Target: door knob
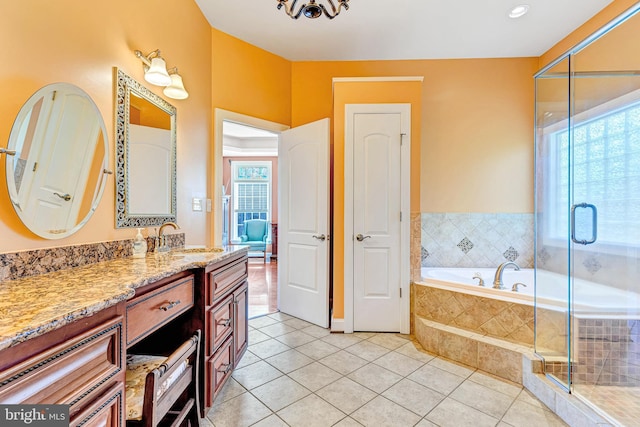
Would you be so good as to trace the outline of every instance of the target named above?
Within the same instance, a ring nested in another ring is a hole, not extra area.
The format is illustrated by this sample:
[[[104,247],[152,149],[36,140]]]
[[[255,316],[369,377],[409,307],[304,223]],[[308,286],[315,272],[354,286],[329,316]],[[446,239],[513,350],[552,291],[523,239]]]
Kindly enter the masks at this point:
[[[323,234],[319,235],[313,235],[312,237],[316,239],[321,241],[325,241],[326,240],[326,236]]]
[[[71,200],[71,196],[67,193],[68,194],[62,194],[55,192],[53,194],[66,201],[67,201]]]
[[[361,242],[368,238],[372,238],[371,237],[370,235],[364,236],[361,234],[357,234],[356,236],[356,240],[360,242]]]

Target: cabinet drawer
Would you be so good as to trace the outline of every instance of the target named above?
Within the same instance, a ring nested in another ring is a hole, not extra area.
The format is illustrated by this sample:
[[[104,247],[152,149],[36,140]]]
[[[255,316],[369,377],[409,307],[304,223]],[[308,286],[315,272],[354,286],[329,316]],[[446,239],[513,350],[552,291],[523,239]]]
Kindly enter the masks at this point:
[[[234,314],[234,295],[230,295],[208,312],[208,314],[210,335],[212,339],[208,340],[209,344],[207,355],[213,354],[215,350],[232,332],[234,328],[233,316]]]
[[[122,333],[123,325],[123,316],[118,317],[48,350],[34,356],[0,374],[0,404],[69,404],[71,416],[82,406],[102,392],[112,378],[122,371],[123,359]]]
[[[193,275],[185,278],[172,282],[153,291],[134,298],[127,305],[127,345],[129,346],[139,341],[187,310],[194,306],[194,280]]]
[[[226,292],[235,284],[247,277],[247,263],[246,258],[239,262],[209,273],[209,298],[208,305],[213,305],[217,299],[221,297]]]
[[[213,401],[215,397],[232,373],[233,363],[233,340],[230,336],[221,347],[211,357],[207,363],[207,369],[208,373],[206,382],[207,386],[206,391],[209,395],[207,401],[207,406],[209,407],[213,405]]]
[[[70,427],[116,427],[125,426],[124,414],[125,388],[123,383],[119,382],[114,385],[101,396],[89,405],[81,412],[71,418]]]

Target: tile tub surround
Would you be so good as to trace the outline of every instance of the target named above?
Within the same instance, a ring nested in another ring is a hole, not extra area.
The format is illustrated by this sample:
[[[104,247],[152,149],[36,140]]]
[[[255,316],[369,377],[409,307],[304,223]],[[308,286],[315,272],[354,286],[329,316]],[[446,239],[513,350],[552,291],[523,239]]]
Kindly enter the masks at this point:
[[[588,386],[627,387],[640,388],[640,338],[638,328],[639,320],[591,318],[581,318],[575,317],[573,327],[578,329],[576,335],[573,339],[572,372],[572,384],[577,385]],[[567,357],[562,360],[557,360],[546,363],[546,371],[551,373],[563,381],[567,381],[568,371]]]
[[[533,346],[534,340],[534,312],[537,316],[538,324],[543,327],[538,328],[538,347],[544,349],[544,353],[566,354],[567,337],[566,320],[566,314],[562,311],[538,307],[536,311],[532,305],[522,304],[432,287],[422,283],[412,283],[411,300],[411,313],[412,331],[414,331],[415,316],[430,320],[446,325],[528,346]]]
[[[0,282],[0,349],[4,349],[40,335],[82,318],[87,317],[133,296],[137,288],[184,271],[209,265],[247,251],[247,246],[229,246],[222,252],[169,253],[160,255],[148,254],[144,259],[122,258],[9,281]]]
[[[57,271],[65,269],[89,265],[94,263],[130,257],[132,253],[133,239],[102,242],[32,250],[0,254],[0,281],[13,280]],[[167,240],[170,248],[183,247],[185,243],[185,233],[167,234]],[[148,252],[153,252],[154,246],[154,238],[147,237]]]
[[[356,426],[391,427],[428,426],[455,427],[468,425],[529,427],[562,426],[567,425],[521,386],[469,367],[464,366],[426,352],[408,336],[389,333],[330,334],[329,330],[308,324],[281,313],[249,320],[249,350],[203,421],[202,426]],[[294,327],[295,331],[282,334],[273,331],[289,328],[269,328],[279,324]],[[288,339],[293,334],[309,336],[304,341]]]
[[[627,290],[638,290],[638,258],[636,250],[630,250],[628,254],[607,253],[603,247],[596,245],[584,247],[580,245],[574,245],[572,264],[572,270],[574,277],[601,284],[618,289]],[[567,252],[566,245],[555,246],[547,245],[543,242],[538,244],[537,253],[537,265],[539,269],[552,271],[562,275],[567,275],[567,264],[566,260]],[[574,292],[582,292],[579,288]]]
[[[413,283],[412,302],[413,315],[442,324],[456,327],[481,334],[508,340],[520,344],[532,346],[534,341],[534,307],[532,306],[445,290]]]
[[[533,268],[534,249],[533,214],[521,213],[421,213],[421,267],[495,267],[506,261],[514,261],[522,267]]]

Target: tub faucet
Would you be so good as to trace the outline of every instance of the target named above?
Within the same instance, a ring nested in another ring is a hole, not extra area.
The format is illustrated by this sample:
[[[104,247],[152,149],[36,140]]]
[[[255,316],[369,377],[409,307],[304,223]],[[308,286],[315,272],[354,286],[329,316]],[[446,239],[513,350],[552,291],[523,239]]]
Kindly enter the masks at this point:
[[[161,225],[158,232],[159,246],[158,248],[157,246],[157,252],[168,252],[170,249],[166,242],[166,237],[163,233],[165,227],[170,226],[174,228],[175,229],[180,229],[180,228],[176,223],[169,221]]]
[[[484,286],[484,281],[482,277],[481,278],[481,273],[477,272],[472,276],[472,279],[479,279],[478,286]]]
[[[510,262],[505,262],[499,265],[496,271],[493,284],[493,288],[496,289],[505,289],[502,277],[504,269],[508,266],[513,266],[515,270],[520,270],[520,267],[514,262],[508,261]]]

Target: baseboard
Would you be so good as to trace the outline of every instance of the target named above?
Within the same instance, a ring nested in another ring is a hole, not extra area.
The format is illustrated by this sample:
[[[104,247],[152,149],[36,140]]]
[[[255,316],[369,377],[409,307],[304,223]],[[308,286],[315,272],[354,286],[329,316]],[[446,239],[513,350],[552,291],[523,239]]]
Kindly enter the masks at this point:
[[[331,332],[344,332],[345,328],[344,323],[344,319],[331,318]]]

